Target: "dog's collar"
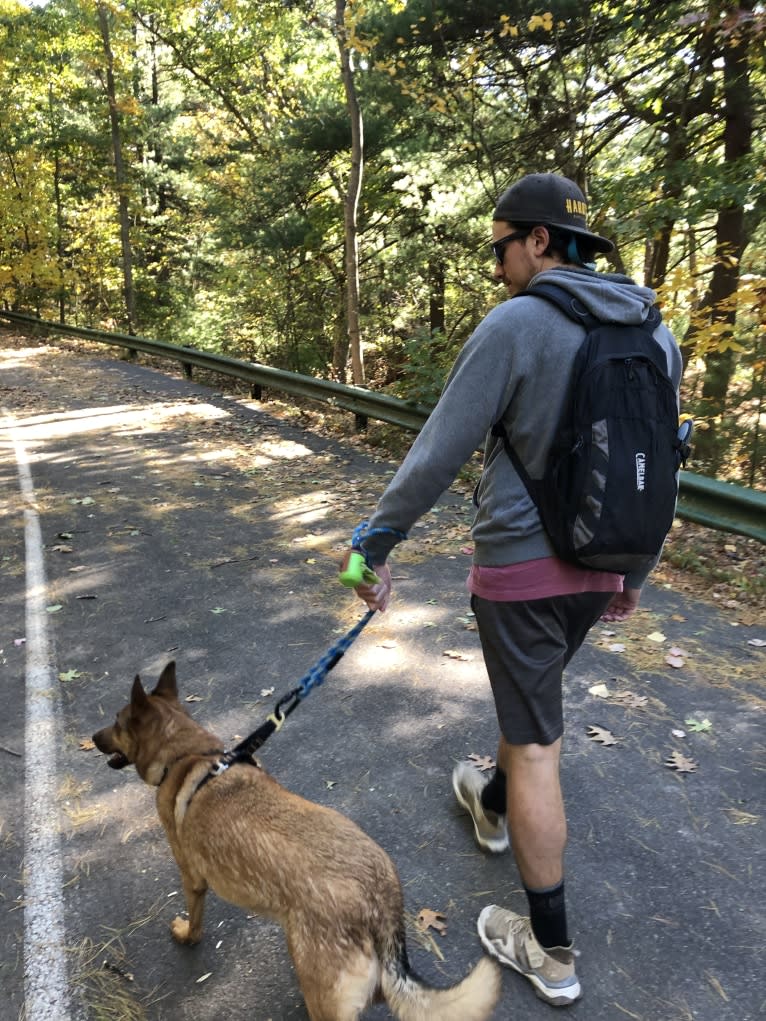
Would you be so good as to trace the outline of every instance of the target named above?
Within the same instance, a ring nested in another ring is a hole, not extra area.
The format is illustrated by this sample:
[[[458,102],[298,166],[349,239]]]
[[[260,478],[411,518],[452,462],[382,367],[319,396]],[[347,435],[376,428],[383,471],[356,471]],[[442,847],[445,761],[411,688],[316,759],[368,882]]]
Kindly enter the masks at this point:
[[[173,767],[179,762],[186,758],[196,757],[221,756],[225,754],[223,749],[215,748],[204,752],[194,752],[184,753],[178,756],[165,766],[161,777],[157,785],[159,787],[165,780]]]
[[[244,763],[259,769],[260,765],[252,754],[242,751],[223,752],[216,750],[212,753],[220,756],[201,777],[189,786],[183,784],[176,795],[174,811],[177,826],[181,825],[191,802],[200,789],[210,780],[222,775],[231,766],[238,763]],[[179,800],[182,794],[184,799]]]
[[[209,770],[201,779],[190,796],[189,800],[206,783],[210,780],[222,775],[231,766],[240,763],[251,765],[260,769],[260,764],[253,754],[243,750],[239,751],[233,751],[220,753],[220,758],[211,766]]]

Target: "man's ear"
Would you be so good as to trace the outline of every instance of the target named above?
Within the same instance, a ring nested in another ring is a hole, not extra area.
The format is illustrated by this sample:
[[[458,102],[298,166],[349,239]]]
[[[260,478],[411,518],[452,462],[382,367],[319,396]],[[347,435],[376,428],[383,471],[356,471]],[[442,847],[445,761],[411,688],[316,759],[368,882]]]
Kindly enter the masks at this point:
[[[543,225],[539,225],[534,227],[530,233],[535,243],[535,252],[539,255],[545,252],[550,243],[550,234],[547,228]]]

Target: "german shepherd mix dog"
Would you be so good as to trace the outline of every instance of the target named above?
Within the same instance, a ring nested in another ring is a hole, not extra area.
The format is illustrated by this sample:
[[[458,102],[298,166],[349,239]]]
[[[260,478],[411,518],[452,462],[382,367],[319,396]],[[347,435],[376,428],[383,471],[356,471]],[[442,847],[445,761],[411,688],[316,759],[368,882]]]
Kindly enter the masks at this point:
[[[148,695],[136,675],[129,702],[117,715],[115,723],[93,735],[94,743],[116,770],[133,763],[142,780],[157,788],[157,808],[180,871],[189,919],[175,918],[170,927],[177,942],[192,944],[201,940],[204,897],[208,888],[246,910],[276,919],[283,927],[311,1021],[358,1021],[364,1008],[383,999],[400,1021],[483,1021],[490,1015],[499,994],[499,968],[486,956],[460,984],[442,991],[425,985],[410,968],[406,952],[402,889],[395,867],[385,851],[352,822],[332,809],[313,804],[286,790],[255,763],[235,763],[220,774],[211,771],[223,752],[220,740],[193,721],[178,701],[175,662],[166,665],[154,690]]]

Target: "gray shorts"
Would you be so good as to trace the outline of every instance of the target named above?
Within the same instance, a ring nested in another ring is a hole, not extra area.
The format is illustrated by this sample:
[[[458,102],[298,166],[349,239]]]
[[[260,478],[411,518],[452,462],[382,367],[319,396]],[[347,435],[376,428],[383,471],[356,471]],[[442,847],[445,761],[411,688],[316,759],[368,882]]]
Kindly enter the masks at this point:
[[[559,596],[529,601],[497,602],[472,595],[471,604],[475,613],[485,662],[493,693],[501,733],[509,744],[551,744],[563,735],[562,679],[564,668],[583,642],[587,633],[614,597],[612,591]]]

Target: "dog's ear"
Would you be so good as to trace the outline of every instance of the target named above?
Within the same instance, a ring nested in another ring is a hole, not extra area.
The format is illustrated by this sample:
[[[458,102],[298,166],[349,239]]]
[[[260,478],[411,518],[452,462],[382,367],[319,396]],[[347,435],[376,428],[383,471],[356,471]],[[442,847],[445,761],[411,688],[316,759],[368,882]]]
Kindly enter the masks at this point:
[[[156,696],[171,698],[177,698],[178,694],[176,676],[175,661],[170,661],[163,670],[152,694]]]
[[[148,698],[144,689],[139,675],[137,674],[134,679],[131,694],[131,709],[138,710],[148,708],[149,705]]]

